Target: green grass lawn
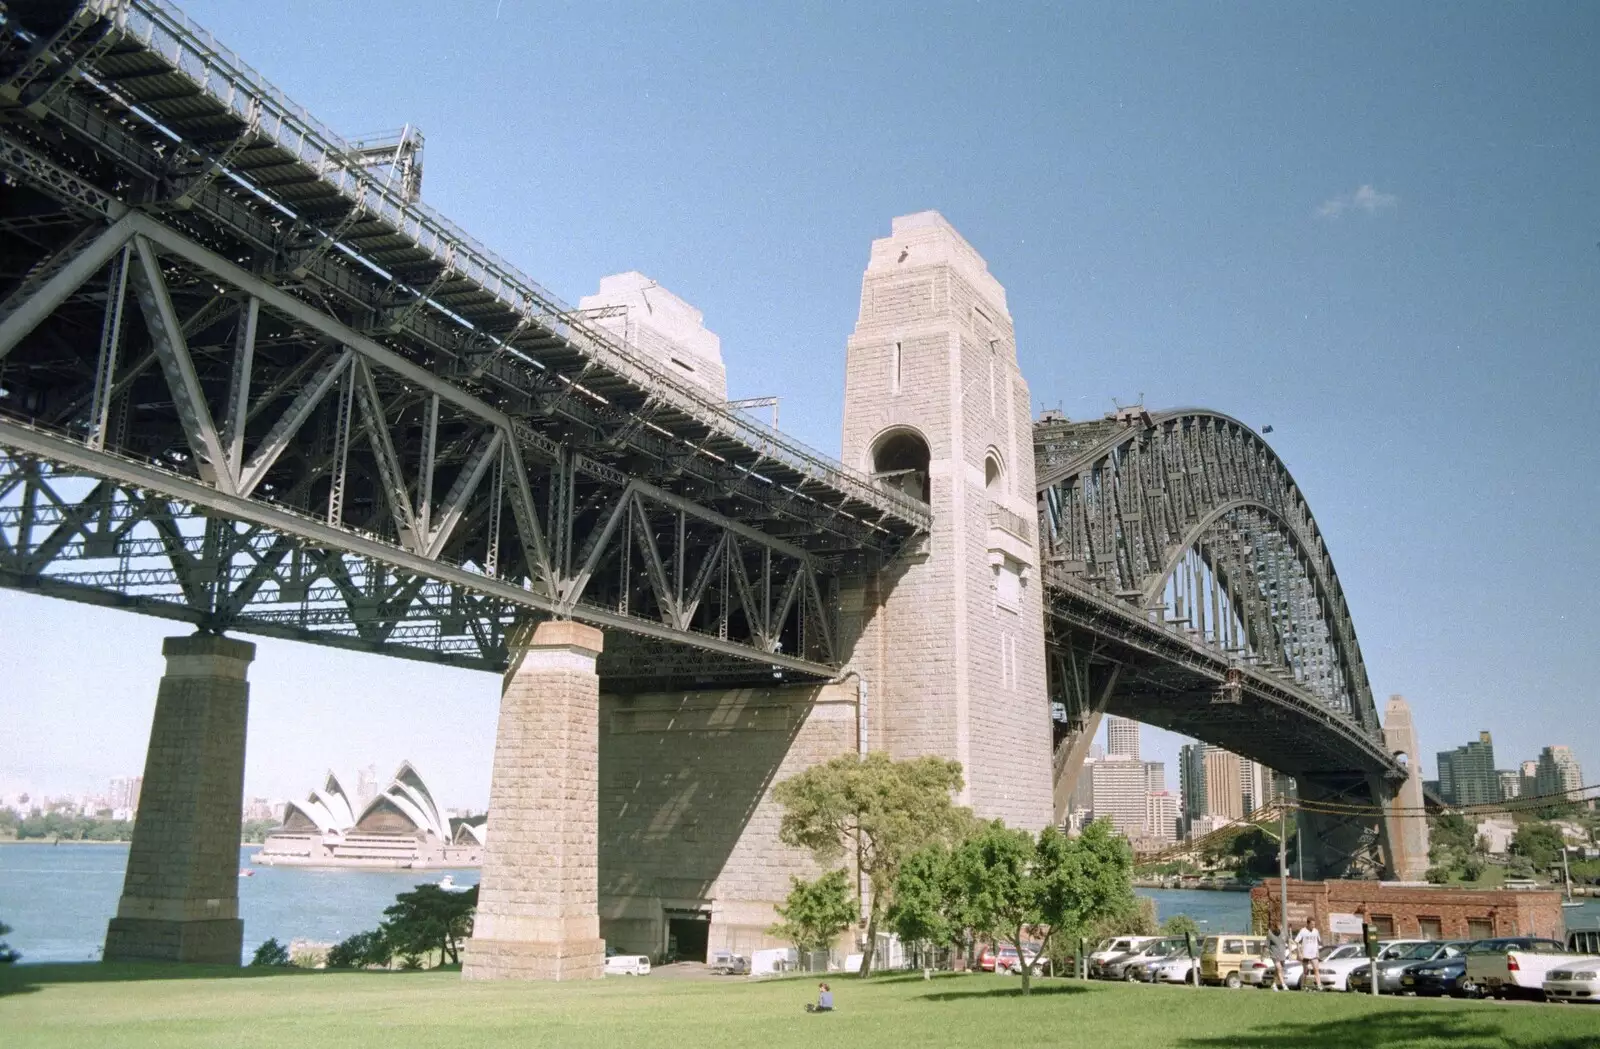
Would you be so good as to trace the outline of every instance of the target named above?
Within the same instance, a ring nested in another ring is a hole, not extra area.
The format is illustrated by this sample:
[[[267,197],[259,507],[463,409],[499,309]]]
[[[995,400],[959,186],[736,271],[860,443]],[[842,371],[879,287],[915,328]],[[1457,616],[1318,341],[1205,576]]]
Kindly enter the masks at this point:
[[[1600,1007],[1380,999],[1344,994],[1288,994],[1040,980],[1030,998],[1020,997],[1014,977],[947,974],[927,983],[917,975],[833,980],[838,1011],[817,1017],[803,1012],[816,980],[677,979],[659,974],[578,984],[467,984],[453,972],[367,973],[182,969],[158,966],[11,966],[0,974],[0,1045],[13,1049],[44,1047],[138,1049],[142,1047],[427,1047],[431,1049],[555,1046],[649,1049],[842,1045],[1021,1049],[1028,1046],[1183,1047],[1190,1049],[1411,1049],[1416,1046],[1443,1049],[1597,1049],[1600,1045]]]

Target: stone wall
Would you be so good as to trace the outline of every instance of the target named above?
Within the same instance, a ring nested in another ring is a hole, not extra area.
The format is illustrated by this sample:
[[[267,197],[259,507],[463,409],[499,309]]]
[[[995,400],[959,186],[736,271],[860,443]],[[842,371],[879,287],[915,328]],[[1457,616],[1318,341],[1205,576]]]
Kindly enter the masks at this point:
[[[658,957],[665,951],[667,911],[710,913],[710,949],[729,947],[745,953],[760,947],[785,946],[764,933],[778,919],[772,907],[788,894],[791,876],[810,878],[821,872],[807,852],[782,846],[777,839],[782,810],[770,797],[773,784],[810,766],[857,749],[856,685],[850,679],[842,684],[601,697],[599,851],[601,934],[611,947]]]

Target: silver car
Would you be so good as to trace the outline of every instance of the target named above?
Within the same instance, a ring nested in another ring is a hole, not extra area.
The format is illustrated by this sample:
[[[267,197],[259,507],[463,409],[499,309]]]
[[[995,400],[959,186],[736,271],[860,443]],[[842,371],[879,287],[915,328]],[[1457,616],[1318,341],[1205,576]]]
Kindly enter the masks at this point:
[[[1554,1002],[1584,1002],[1600,1004],[1600,957],[1589,957],[1575,960],[1547,973],[1542,987],[1547,1000]]]

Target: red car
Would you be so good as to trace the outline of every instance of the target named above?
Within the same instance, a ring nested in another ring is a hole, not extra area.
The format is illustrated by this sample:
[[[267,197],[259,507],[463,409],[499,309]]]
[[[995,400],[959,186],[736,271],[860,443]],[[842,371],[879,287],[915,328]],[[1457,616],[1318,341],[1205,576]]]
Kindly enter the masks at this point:
[[[1004,946],[997,948],[993,946],[984,946],[978,955],[977,964],[979,969],[986,972],[1007,971],[1017,963],[1017,953],[1014,947]]]

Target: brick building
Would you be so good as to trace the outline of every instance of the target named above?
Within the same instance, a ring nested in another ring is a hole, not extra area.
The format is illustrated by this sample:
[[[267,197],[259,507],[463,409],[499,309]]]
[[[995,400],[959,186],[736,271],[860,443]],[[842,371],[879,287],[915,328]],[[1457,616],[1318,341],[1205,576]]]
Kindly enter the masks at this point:
[[[1300,927],[1309,914],[1326,935],[1332,914],[1354,914],[1376,925],[1383,938],[1478,939],[1500,936],[1532,935],[1562,938],[1565,923],[1557,891],[1470,890],[1427,886],[1395,885],[1366,881],[1304,881],[1288,880],[1288,916],[1291,927]],[[1279,913],[1279,882],[1274,878],[1251,889],[1252,911],[1259,925],[1267,915]]]

